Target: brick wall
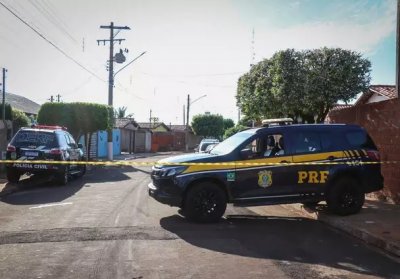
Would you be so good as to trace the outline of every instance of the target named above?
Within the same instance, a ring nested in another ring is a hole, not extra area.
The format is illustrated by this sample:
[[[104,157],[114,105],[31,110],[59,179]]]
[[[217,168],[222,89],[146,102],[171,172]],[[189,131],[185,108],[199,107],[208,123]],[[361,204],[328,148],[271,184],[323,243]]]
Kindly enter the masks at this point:
[[[394,99],[375,103],[367,104],[330,112],[329,117],[331,123],[340,123],[357,124],[365,128],[373,139],[380,152],[382,161],[400,161],[400,103],[399,99]],[[385,181],[385,188],[377,195],[381,198],[385,198],[400,205],[400,163],[396,164],[382,164],[382,171]]]

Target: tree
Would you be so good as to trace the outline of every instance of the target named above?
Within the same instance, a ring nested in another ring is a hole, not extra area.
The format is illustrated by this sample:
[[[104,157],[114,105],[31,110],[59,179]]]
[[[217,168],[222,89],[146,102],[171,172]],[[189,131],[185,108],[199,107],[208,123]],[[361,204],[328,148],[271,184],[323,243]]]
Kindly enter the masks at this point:
[[[353,51],[345,50],[338,48],[323,48],[312,51],[307,51],[306,56],[307,80],[307,93],[304,98],[307,109],[311,114],[317,116],[317,121],[321,123],[331,108],[340,100],[346,103],[355,98],[359,92],[363,92],[369,88],[371,65],[370,60],[362,58],[361,54]]]
[[[228,118],[224,118],[223,120],[224,130],[225,131],[230,128],[235,126],[234,121],[232,119]]]
[[[201,136],[208,137],[221,138],[224,132],[224,123],[223,118],[221,115],[209,114],[207,114],[202,115],[196,115],[194,116],[192,121],[191,126],[195,134]]]
[[[117,118],[128,118],[133,116],[133,114],[130,114],[126,115],[127,107],[123,106],[124,107],[120,107],[116,109],[114,113],[116,119]]]
[[[20,110],[12,108],[13,127],[14,133],[20,129],[22,127],[28,127],[31,122],[29,118],[25,115],[25,113]]]
[[[239,124],[226,130],[223,137],[224,141],[227,137],[228,138],[233,135],[241,131],[248,129],[248,127],[247,127]]]
[[[236,97],[238,106],[244,114],[251,119],[286,117],[292,117],[295,121],[298,116],[310,122],[316,120],[321,123],[329,111],[338,101],[348,102],[359,93],[367,89],[369,85],[371,63],[360,54],[356,52],[337,48],[322,48],[317,50],[297,51],[290,49],[275,53],[270,59],[266,59],[252,67],[250,71],[239,78]]]
[[[82,134],[85,136],[85,145],[88,146],[87,154],[90,154],[90,145],[89,145],[92,133],[101,130],[105,130],[112,129],[113,125],[113,111],[111,107],[93,103],[82,103],[79,102],[75,103],[46,103],[41,106],[38,115],[38,121],[40,124],[53,125],[58,125],[67,127],[69,132],[72,134],[77,142]]]

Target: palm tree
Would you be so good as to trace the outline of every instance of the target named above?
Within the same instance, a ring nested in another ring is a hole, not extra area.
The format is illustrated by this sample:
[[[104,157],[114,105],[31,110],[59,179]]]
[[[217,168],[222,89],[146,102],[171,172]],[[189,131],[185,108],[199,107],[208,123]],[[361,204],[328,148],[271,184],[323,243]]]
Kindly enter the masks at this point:
[[[131,117],[132,115],[133,114],[126,115],[126,113],[127,107],[123,106],[124,107],[120,107],[115,110],[115,118],[122,118]]]

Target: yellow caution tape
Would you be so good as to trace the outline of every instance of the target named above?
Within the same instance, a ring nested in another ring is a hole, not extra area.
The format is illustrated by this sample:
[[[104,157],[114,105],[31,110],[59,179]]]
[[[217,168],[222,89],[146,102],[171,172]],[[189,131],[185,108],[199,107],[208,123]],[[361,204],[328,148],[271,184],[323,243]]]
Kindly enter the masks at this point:
[[[1,160],[0,164],[47,164],[70,165],[87,165],[110,166],[150,166],[154,165],[171,166],[231,166],[229,167],[238,166],[275,166],[312,165],[343,165],[343,164],[355,166],[360,165],[392,164],[396,164],[400,162],[400,161],[384,161],[378,162],[374,161],[370,162],[355,161],[339,162],[277,162],[272,163],[262,162],[231,162],[209,163],[170,163],[159,161],[145,162],[129,161],[125,160],[111,161],[56,161],[34,160]]]

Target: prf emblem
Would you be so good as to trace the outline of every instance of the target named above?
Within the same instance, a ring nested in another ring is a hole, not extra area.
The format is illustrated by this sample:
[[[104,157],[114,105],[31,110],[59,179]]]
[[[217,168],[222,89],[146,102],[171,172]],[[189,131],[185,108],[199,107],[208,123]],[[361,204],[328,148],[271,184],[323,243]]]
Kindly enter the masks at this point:
[[[329,171],[298,171],[298,184],[309,183],[325,183],[328,177],[329,173]]]
[[[260,171],[258,174],[258,184],[259,186],[264,188],[268,187],[272,185],[272,171]]]

